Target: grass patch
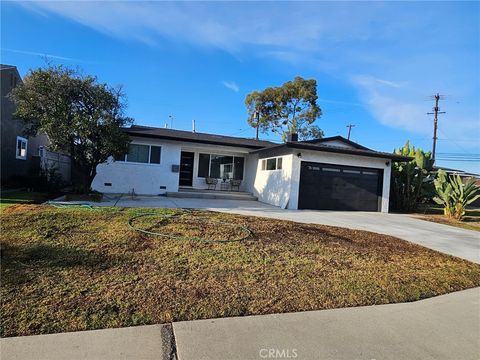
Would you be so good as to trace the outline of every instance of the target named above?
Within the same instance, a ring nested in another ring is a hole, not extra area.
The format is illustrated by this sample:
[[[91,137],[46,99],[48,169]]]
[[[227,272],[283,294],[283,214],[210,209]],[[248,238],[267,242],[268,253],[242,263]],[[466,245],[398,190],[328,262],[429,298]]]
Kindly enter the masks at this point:
[[[35,205],[18,205],[6,208],[0,216],[2,224],[1,303],[0,336],[4,337],[96,329],[218,317],[312,310],[411,301],[480,285],[480,265],[442,254],[389,236],[355,230],[201,211],[189,212],[171,219],[153,216],[138,218],[134,225],[150,231],[207,239],[234,239],[244,234],[238,227],[219,223],[237,224],[252,229],[253,235],[244,242],[210,243],[147,235],[133,230],[126,223],[133,214],[152,211],[160,215],[171,214],[180,210],[103,208],[99,209],[63,208]]]
[[[469,230],[480,231],[480,209],[466,209],[466,213],[462,221],[459,221],[454,219],[450,219],[443,215],[443,209],[440,207],[427,207],[422,210],[420,214],[415,214],[421,219],[429,221],[443,224],[457,227]]]
[[[1,191],[0,196],[0,209],[3,209],[9,206],[19,204],[37,204],[42,203],[48,200],[49,198],[48,194],[39,192],[29,192],[21,190],[17,191]]]

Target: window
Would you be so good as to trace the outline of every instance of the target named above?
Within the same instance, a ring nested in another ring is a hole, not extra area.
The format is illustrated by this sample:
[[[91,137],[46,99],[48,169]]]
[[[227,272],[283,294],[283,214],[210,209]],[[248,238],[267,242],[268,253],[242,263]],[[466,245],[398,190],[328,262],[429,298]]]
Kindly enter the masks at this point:
[[[331,168],[325,167],[321,169],[326,172],[339,172],[342,170],[337,168]]]
[[[282,157],[277,157],[279,158],[274,158],[266,159],[262,160],[261,167],[261,168],[263,171],[268,170],[281,170],[283,165]]]
[[[161,147],[157,146],[151,146],[150,155],[150,163],[155,164],[160,164],[161,151]]]
[[[39,146],[38,149],[38,156],[40,157],[44,157],[45,155],[45,147],[43,146]]]
[[[201,154],[203,153],[199,154],[199,160],[198,177],[202,177],[205,178],[209,176],[210,159],[210,155],[208,154]]]
[[[244,162],[244,157],[240,157],[228,155],[204,154],[199,154],[198,173],[198,177],[209,177],[221,179],[236,179],[243,180]]]
[[[26,160],[27,158],[27,150],[28,140],[22,137],[17,136],[16,141],[16,159]]]
[[[115,161],[122,161],[140,163],[161,164],[161,147],[159,146],[134,144],[130,144],[128,148],[128,153],[124,157],[116,158],[115,157]]]
[[[272,159],[267,159],[267,164],[266,169],[269,170],[276,170],[276,158],[270,158]]]
[[[127,156],[126,157],[126,161],[129,162],[148,163],[149,161],[149,146],[147,145],[130,144],[128,150]]]
[[[280,158],[277,158],[277,170],[282,169],[282,157],[278,157]]]
[[[211,155],[210,166],[210,177],[214,178],[218,178],[227,179],[233,178],[233,156]]]

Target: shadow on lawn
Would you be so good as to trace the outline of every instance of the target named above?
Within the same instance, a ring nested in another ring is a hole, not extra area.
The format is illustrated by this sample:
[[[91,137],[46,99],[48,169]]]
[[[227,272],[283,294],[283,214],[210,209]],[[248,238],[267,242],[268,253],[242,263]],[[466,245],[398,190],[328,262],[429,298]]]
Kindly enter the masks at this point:
[[[46,270],[61,270],[66,268],[79,267],[89,268],[93,270],[100,270],[110,267],[113,259],[107,256],[83,249],[70,248],[54,245],[50,245],[42,244],[24,248],[16,246],[1,244],[1,260],[2,280],[4,284],[13,283],[17,284],[30,281],[35,273],[42,273]]]

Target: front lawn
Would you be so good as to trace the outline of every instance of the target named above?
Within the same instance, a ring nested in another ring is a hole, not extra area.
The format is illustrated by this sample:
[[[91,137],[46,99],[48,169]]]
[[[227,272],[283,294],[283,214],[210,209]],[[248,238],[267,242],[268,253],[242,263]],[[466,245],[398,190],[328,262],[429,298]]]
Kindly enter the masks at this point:
[[[160,215],[179,213],[183,210],[100,208],[58,208],[40,205],[19,205],[6,208],[0,216],[2,228],[0,237],[2,249],[1,278],[1,336],[31,335],[219,317],[299,311],[411,301],[480,285],[480,265],[449,256],[388,236],[363,231],[200,211],[183,213],[173,218],[161,218]],[[134,214],[152,212],[157,215],[138,218],[131,225],[150,231],[184,237],[194,237],[198,240],[164,238],[135,231],[128,226],[128,221]],[[253,232],[245,241],[205,243],[197,239],[239,239],[249,235],[246,227]]]
[[[48,200],[49,198],[48,194],[41,192],[29,192],[22,190],[6,191],[2,190],[0,193],[0,209],[3,209],[9,206],[17,204],[35,204],[42,203]]]

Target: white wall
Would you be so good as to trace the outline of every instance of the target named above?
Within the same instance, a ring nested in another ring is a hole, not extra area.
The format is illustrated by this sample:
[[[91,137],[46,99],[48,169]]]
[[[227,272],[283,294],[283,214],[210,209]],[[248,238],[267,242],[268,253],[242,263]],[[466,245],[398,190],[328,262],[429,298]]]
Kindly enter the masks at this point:
[[[160,164],[154,164],[136,163],[110,160],[104,164],[100,164],[97,168],[97,175],[92,184],[93,189],[101,192],[110,193],[126,193],[131,192],[133,188],[136,194],[155,195],[162,194],[168,191],[173,192],[178,191],[179,185],[179,172],[172,172],[172,165],[179,165],[182,151],[195,152],[192,186],[195,188],[204,189],[208,188],[204,178],[198,178],[198,169],[199,153],[240,156],[245,157],[244,168],[244,180],[241,185],[240,190],[245,191],[250,188],[246,185],[245,177],[247,177],[248,149],[243,148],[202,144],[193,144],[188,142],[184,142],[155,139],[132,138],[132,143],[158,146],[162,146]],[[113,186],[105,186],[104,183],[111,183]],[[159,189],[164,185],[167,189]],[[219,184],[216,189],[220,189]]]
[[[293,155],[289,154],[276,157],[282,157],[282,170],[262,170],[261,167],[262,159],[256,161],[256,175],[253,184],[253,194],[258,197],[258,200],[275,206],[284,207],[288,205],[290,209],[289,203],[291,190],[291,185],[292,163]]]
[[[161,146],[161,155],[160,164],[150,164],[115,161],[110,160],[106,163],[97,166],[97,175],[92,184],[93,189],[101,192],[112,193],[130,193],[133,188],[136,194],[158,195],[167,191],[178,191],[179,173],[171,172],[172,165],[180,163],[181,144],[177,142],[172,141],[149,139],[136,138],[132,139],[132,144],[140,144]],[[104,183],[111,183],[113,186],[105,186]],[[167,189],[159,189],[164,185]]]
[[[390,183],[391,169],[391,160],[387,159],[334,153],[303,150],[299,150],[294,153],[301,153],[301,159],[296,155],[293,156],[292,171],[292,181],[289,205],[288,209],[297,209],[298,207],[300,172],[300,167],[301,161],[317,162],[351,166],[366,167],[380,169],[384,169],[381,209],[382,212],[388,212],[389,204]],[[388,162],[388,167],[386,164]]]
[[[246,159],[245,167],[244,172],[244,187],[245,191],[247,191],[255,195],[255,191],[254,186],[257,174],[258,156],[258,154],[250,154]]]

